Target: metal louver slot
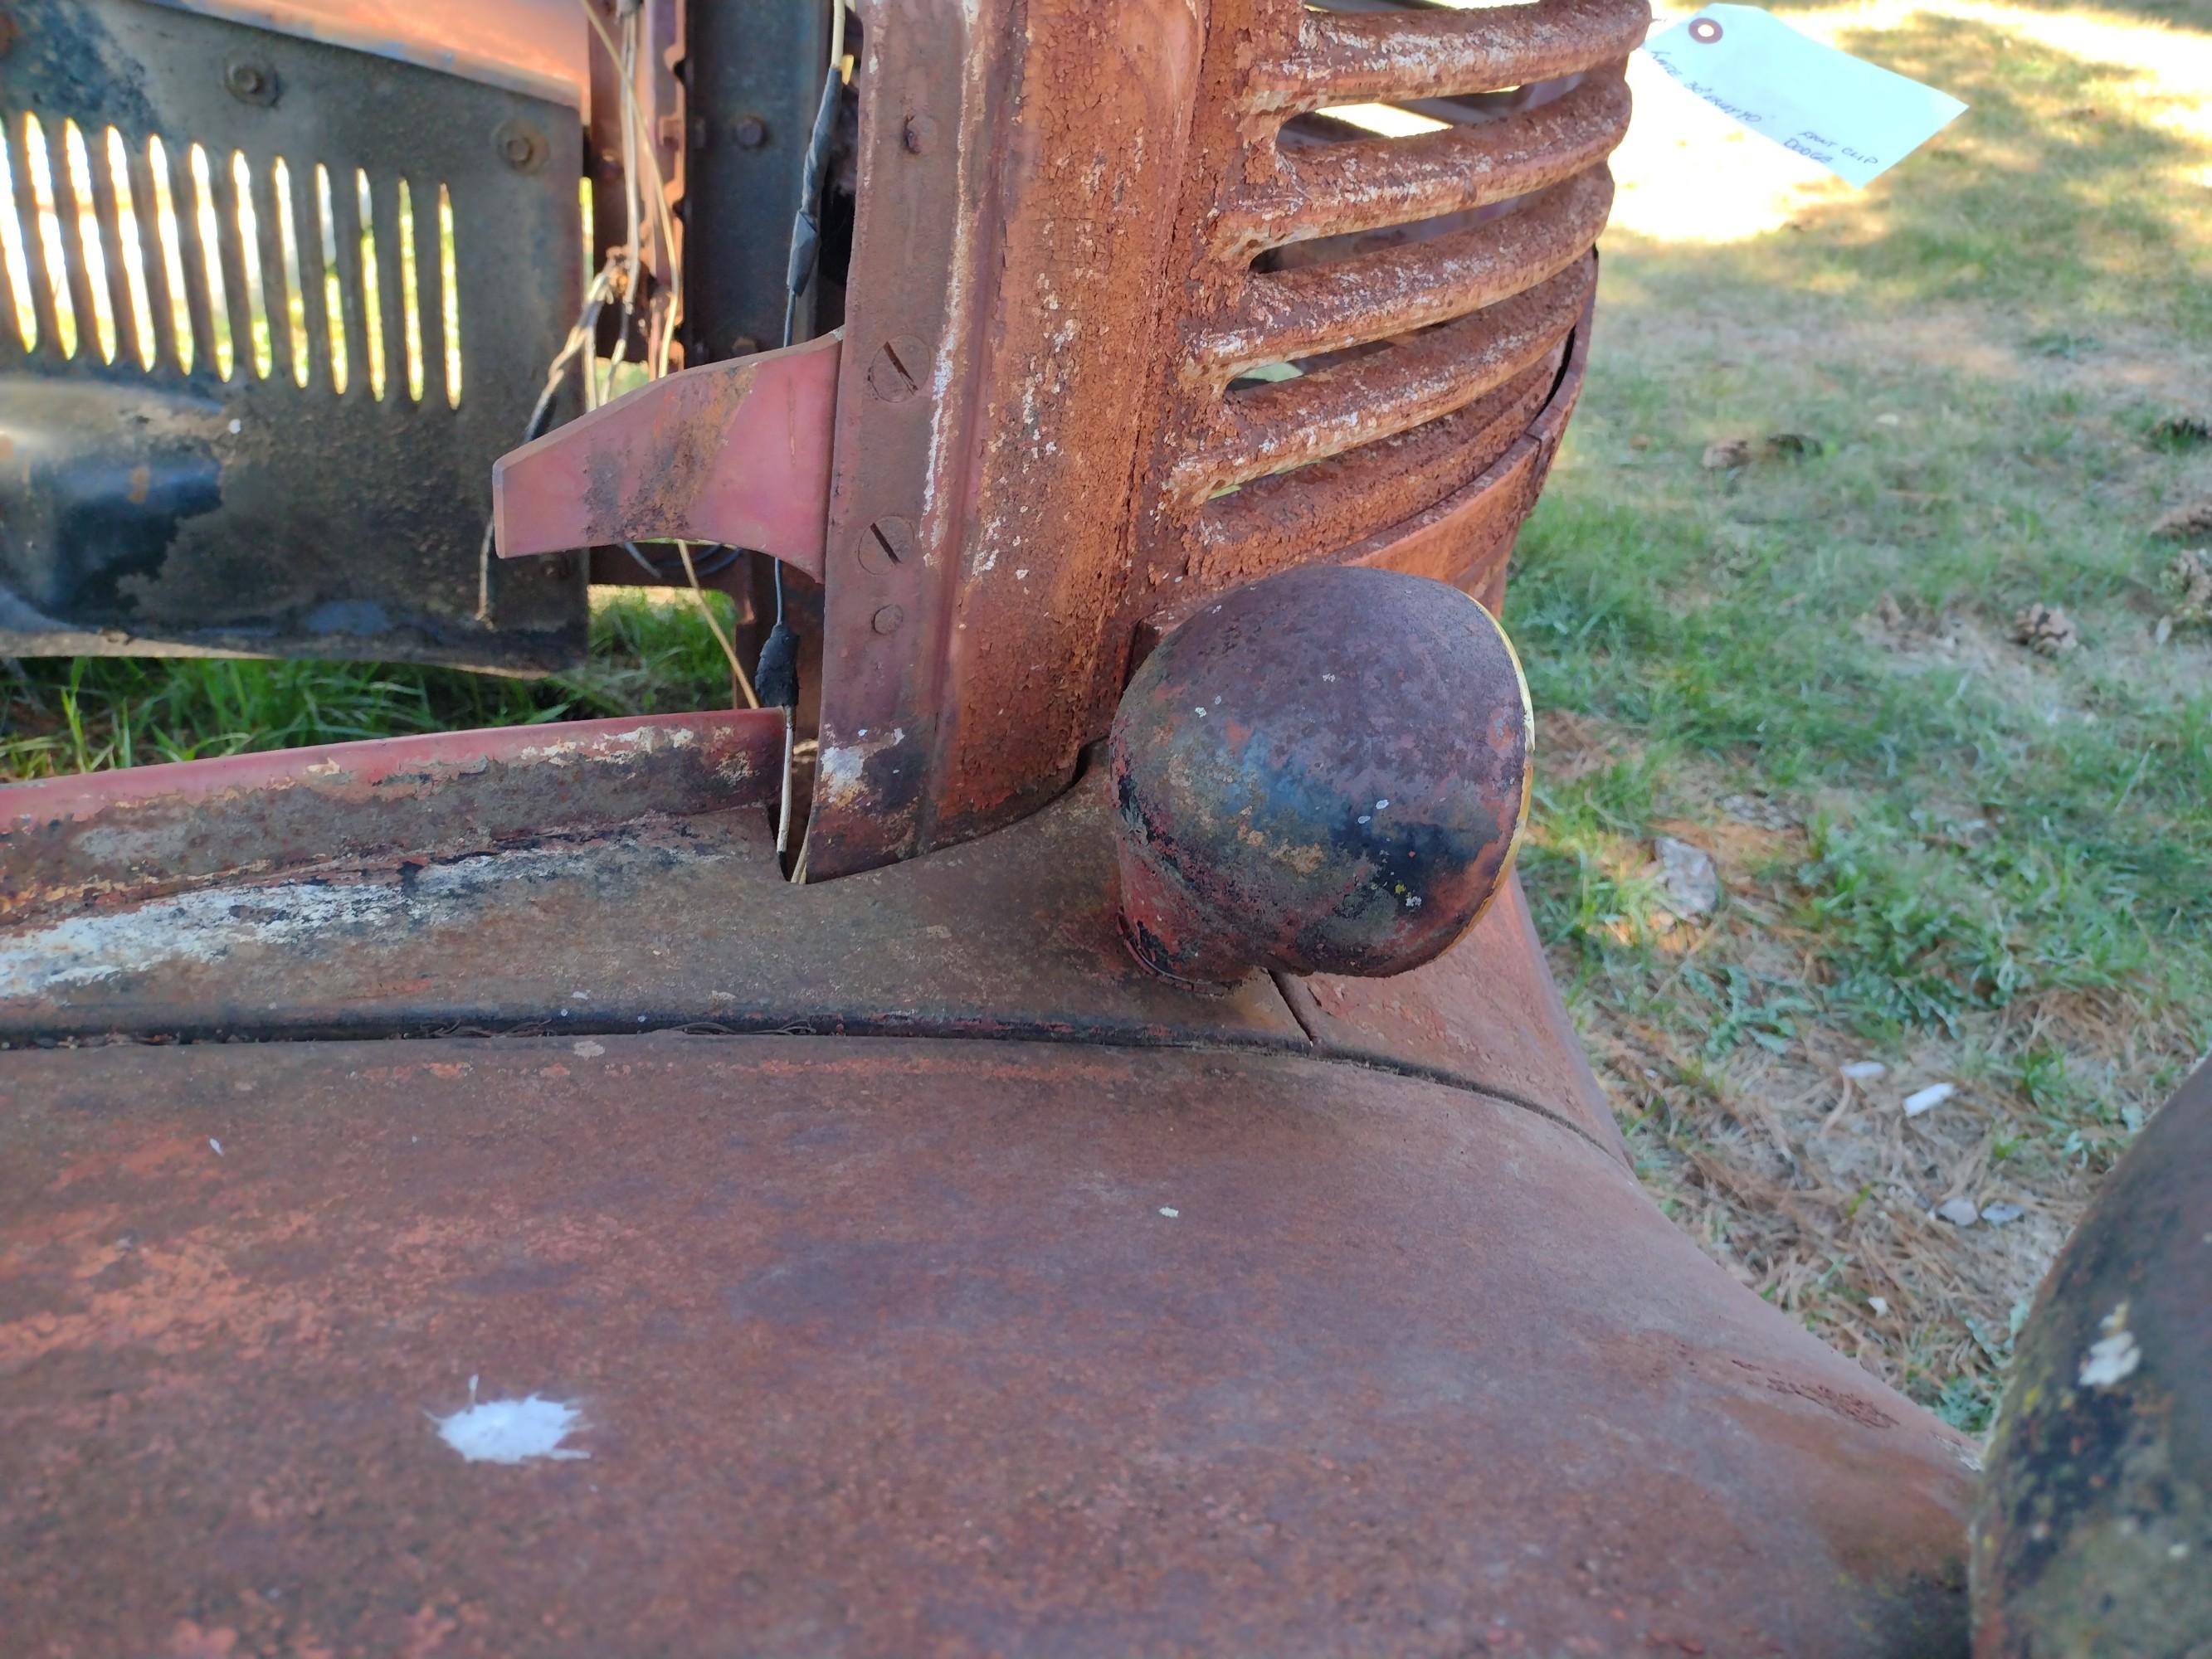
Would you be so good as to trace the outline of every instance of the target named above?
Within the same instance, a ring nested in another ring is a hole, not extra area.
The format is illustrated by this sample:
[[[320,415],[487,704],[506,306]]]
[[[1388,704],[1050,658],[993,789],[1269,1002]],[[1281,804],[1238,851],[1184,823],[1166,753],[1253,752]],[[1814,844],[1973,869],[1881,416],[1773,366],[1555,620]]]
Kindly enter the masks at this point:
[[[18,33],[0,59],[0,144],[7,198],[0,215],[0,432],[27,463],[0,483],[0,655],[92,651],[285,653],[426,659],[496,668],[553,668],[581,653],[586,619],[583,562],[560,555],[487,570],[480,561],[493,460],[515,442],[580,302],[577,110],[500,86],[149,0],[49,0],[14,12]]]
[[[9,234],[0,239],[11,314],[0,342],[49,362],[99,362],[161,377],[289,382],[299,389],[459,408],[463,381],[456,237],[447,185],[377,179],[349,169],[334,191],[325,164],[211,151],[190,139],[82,128],[21,110],[2,114]],[[361,216],[363,194],[384,204],[373,221]]]

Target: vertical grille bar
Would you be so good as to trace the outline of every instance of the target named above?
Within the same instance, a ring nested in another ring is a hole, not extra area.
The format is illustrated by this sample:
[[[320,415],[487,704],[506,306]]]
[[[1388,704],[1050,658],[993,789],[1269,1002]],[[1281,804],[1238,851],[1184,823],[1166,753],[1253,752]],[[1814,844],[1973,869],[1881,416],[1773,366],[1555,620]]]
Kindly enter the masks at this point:
[[[216,204],[216,242],[230,322],[233,378],[241,381],[254,379],[254,335],[250,293],[246,276],[237,174],[231,153],[210,152],[209,163]]]
[[[117,362],[137,363],[140,333],[131,293],[129,260],[110,164],[106,129],[96,128],[84,135],[94,215],[103,248],[105,273],[114,330]]]
[[[441,272],[441,232],[436,182],[410,181],[417,304],[422,364],[423,407],[447,410],[446,348]]]
[[[363,397],[374,398],[367,342],[368,324],[361,256],[362,227],[358,209],[359,195],[351,169],[332,167],[328,172],[339,302],[346,351],[349,392],[358,389]]]
[[[274,155],[263,155],[251,159],[254,216],[267,327],[270,337],[272,379],[295,387],[299,386],[295,354],[298,343],[293,335],[289,283],[282,236],[282,217]]]
[[[15,196],[38,337],[37,351],[56,360],[62,356],[58,309],[53,297],[58,274],[48,268],[37,204],[35,182],[29,161],[29,113],[19,112],[9,129],[11,161],[15,166]]]
[[[193,337],[193,373],[220,378],[211,297],[199,227],[197,188],[189,161],[190,143],[163,140],[163,160],[186,292],[187,309]]]
[[[382,338],[386,401],[397,404],[408,404],[408,355],[405,324],[397,174],[371,179],[374,219],[374,234]]]
[[[100,356],[98,307],[85,245],[86,221],[94,217],[92,202],[80,198],[75,169],[70,164],[67,123],[58,120],[50,123],[46,140],[48,166],[63,259],[76,323],[76,348],[79,356],[91,362]]]
[[[307,384],[335,391],[335,374],[330,361],[331,343],[320,216],[316,198],[314,162],[288,157],[287,173],[300,274],[301,302],[306,330]]]
[[[137,222],[155,341],[155,368],[183,373],[183,361],[177,337],[174,318],[178,296],[170,290],[168,265],[161,236],[159,204],[144,136],[125,137],[125,149],[133,211]]]

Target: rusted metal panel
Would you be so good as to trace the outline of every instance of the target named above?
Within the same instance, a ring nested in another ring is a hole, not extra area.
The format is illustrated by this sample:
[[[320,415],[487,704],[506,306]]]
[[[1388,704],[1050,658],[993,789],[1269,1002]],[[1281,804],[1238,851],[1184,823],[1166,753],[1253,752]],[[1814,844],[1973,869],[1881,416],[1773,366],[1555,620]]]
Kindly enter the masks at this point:
[[[1446,417],[1300,470],[1295,476],[1259,478],[1209,502],[1200,518],[1192,574],[1202,594],[1181,609],[1206,603],[1206,594],[1232,581],[1310,559],[1326,557],[1371,535],[1386,532],[1477,479],[1517,443],[1550,398],[1559,378],[1564,350],[1558,349],[1505,384]]]
[[[1625,131],[1629,103],[1620,66],[1649,21],[1638,0],[1553,0],[1531,6],[1375,11],[1347,16],[1252,0],[1216,5],[1207,91],[1193,148],[1231,157],[1213,179],[1194,179],[1182,213],[1192,269],[1183,359],[1139,509],[1139,579],[1129,601],[1141,635],[1169,628],[1221,586],[1310,559],[1391,564],[1487,592],[1550,457],[1550,446],[1501,429],[1515,409],[1532,413],[1539,377],[1561,376],[1543,410],[1569,410],[1581,376],[1577,345],[1595,276],[1588,250],[1611,203],[1604,158]],[[1363,98],[1490,97],[1503,88],[1512,96],[1454,116],[1474,124],[1403,140],[1285,131],[1285,119]],[[1309,372],[1257,386],[1230,386],[1230,376],[1279,353]]]
[[[1585,258],[1610,210],[1613,187],[1603,170],[1570,179],[1502,220],[1429,240],[1310,267],[1255,277],[1243,312],[1233,325],[1197,343],[1193,358],[1224,374],[1423,329],[1509,300]]]
[[[1175,295],[1167,262],[1201,40],[1194,0],[1066,0],[1016,7],[996,1],[922,25],[914,7],[885,3],[862,76],[860,207],[848,303],[854,326],[843,389],[826,587],[828,646],[820,769],[805,863],[809,877],[829,876],[975,834],[1020,815],[1065,784],[1118,686],[1122,643],[1110,626],[1129,563],[1127,497],[1157,411],[1146,392],[1157,363],[1150,342]],[[927,367],[896,368],[905,337],[924,348]]]
[[[1386,980],[1325,975],[1278,979],[1286,1000],[1321,1053],[1434,1073],[1531,1103],[1567,1121],[1626,1164],[1629,1156],[1603,1090],[1590,1069],[1550,975],[1521,889],[1516,878],[1462,939],[1431,963]]]
[[[626,823],[639,817],[768,805],[778,796],[784,724],[778,711],[747,711],[654,715],[421,735],[70,776],[0,788],[0,921],[73,907],[85,900],[134,900],[237,878],[380,854],[437,859]]]
[[[1224,486],[1328,458],[1446,416],[1511,379],[1560,343],[1587,307],[1595,288],[1595,260],[1582,254],[1572,266],[1483,312],[1438,325],[1390,349],[1289,380],[1268,383],[1229,397],[1221,416],[1219,443],[1188,454],[1169,477],[1170,490],[1184,503],[1202,501]]]
[[[564,101],[589,114],[589,27],[574,0],[469,0],[469,3],[429,8],[415,0],[154,0],[157,3],[412,64],[549,100]]]
[[[764,552],[817,579],[821,578],[840,343],[836,333],[789,349],[691,368],[651,382],[503,456],[492,468],[498,553],[506,558],[629,540],[677,539],[728,544]]]
[[[1301,1028],[1264,976],[1218,1000],[1175,991],[1132,961],[1115,931],[1111,811],[1097,781],[1012,829],[959,851],[828,883],[797,885],[782,879],[766,810],[778,789],[781,718],[772,711],[716,716],[745,747],[746,774],[730,785],[702,776],[703,799],[687,799],[676,765],[708,747],[655,750],[650,771],[620,764],[532,763],[509,796],[521,834],[489,835],[470,790],[500,786],[502,772],[398,766],[383,778],[312,778],[294,788],[244,792],[234,807],[210,791],[199,813],[157,801],[102,838],[102,814],[58,829],[82,888],[87,850],[97,874],[142,844],[173,869],[206,833],[222,847],[250,846],[236,819],[265,821],[267,842],[319,860],[311,872],[138,902],[54,907],[0,930],[0,1042],[124,1034],[264,1036],[527,1029],[596,1032],[696,1024],[736,1030],[916,1031],[957,1036],[1308,1046]],[[415,830],[422,837],[348,860],[337,854],[356,825]],[[626,830],[577,828],[577,805]],[[559,745],[568,733],[524,727],[520,740]],[[453,833],[441,814],[469,812],[466,833]]]
[[[1257,1055],[921,1041],[670,1037],[160,1047],[0,1056],[0,1548],[9,1562],[10,1652],[37,1659],[192,1652],[560,1654],[1692,1653],[1886,1656],[1960,1652],[1969,1444],[1741,1290],[1656,1211],[1619,1164],[1531,1112],[1361,1068]],[[513,1466],[466,1460],[445,1437],[475,1402],[550,1401],[559,1454]]]

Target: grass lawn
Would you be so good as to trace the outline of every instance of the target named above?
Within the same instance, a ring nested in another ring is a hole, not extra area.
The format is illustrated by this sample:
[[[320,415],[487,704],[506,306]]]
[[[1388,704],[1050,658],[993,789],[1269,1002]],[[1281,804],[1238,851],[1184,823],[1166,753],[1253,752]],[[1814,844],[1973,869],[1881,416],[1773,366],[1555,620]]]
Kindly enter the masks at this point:
[[[1638,125],[1616,165],[1623,188],[1605,253],[1597,349],[1579,415],[1522,550],[1507,610],[1540,708],[1540,790],[1524,872],[1560,979],[1647,1181],[1673,1216],[1747,1283],[1966,1428],[1984,1427],[2023,1303],[2103,1170],[2212,1036],[2212,633],[2160,584],[2182,543],[2152,533],[2160,517],[2212,495],[2212,449],[2185,422],[2212,420],[2212,6],[2181,0],[2128,12],[1884,0],[1780,9],[1811,32],[1965,98],[1971,112],[1872,189],[1856,193],[1731,126],[1638,62]],[[716,646],[688,609],[626,598],[597,610],[590,669],[535,684],[409,668],[239,662],[47,662],[0,667],[0,779],[413,730],[726,703],[727,679]],[[1660,835],[1711,854],[1723,895],[1711,915],[1676,916],[1654,860]],[[2012,641],[2014,614],[2036,602],[2063,609],[2079,642],[2048,658]],[[1761,440],[1807,434],[1820,453],[1760,459]],[[1708,445],[1750,440],[1745,465],[1707,468]],[[1902,1097],[1942,1082],[1956,1092],[1911,1119]],[[1959,1225],[1934,1212],[1960,1198],[1998,1218]],[[1882,1076],[1847,1082],[1839,1065],[1878,1060]]]
[[[1744,1280],[1965,1428],[1985,1425],[2016,1316],[2105,1167],[2212,1041],[2212,634],[2184,617],[2160,574],[2186,544],[2151,533],[2161,516],[2212,494],[2212,447],[2170,422],[2212,415],[2212,6],[2179,28],[2155,15],[1883,0],[1782,10],[1802,28],[1967,100],[1971,112],[1871,189],[1856,192],[1729,124],[1639,62],[1636,131],[1621,157],[1589,385],[1551,486],[1524,538],[1507,611],[1540,709],[1538,811],[1524,872],[1558,974],[1650,1184],[1677,1219]],[[1666,834],[1712,854],[1724,895],[1711,916],[1680,920],[1663,904],[1652,842]],[[2052,658],[2014,643],[2015,614],[2035,602],[2063,608],[2080,643]],[[1790,433],[1819,440],[1817,457],[1757,459],[1759,440]],[[1957,1198],[2014,1219],[1958,1225],[1933,1213]],[[1708,445],[1750,440],[1750,463],[1708,470]],[[1957,1093],[1908,1120],[1905,1096],[1942,1082]],[[1881,1078],[1847,1082],[1840,1064],[1883,1063]]]

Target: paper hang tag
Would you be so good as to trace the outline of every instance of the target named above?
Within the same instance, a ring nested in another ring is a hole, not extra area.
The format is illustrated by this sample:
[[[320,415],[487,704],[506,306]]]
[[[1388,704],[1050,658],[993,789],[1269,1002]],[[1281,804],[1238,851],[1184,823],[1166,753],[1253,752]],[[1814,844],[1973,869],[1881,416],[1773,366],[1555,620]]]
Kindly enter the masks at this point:
[[[1863,186],[1919,146],[1968,107],[1951,96],[1809,39],[1759,8],[1731,4],[1712,4],[1647,42],[1644,50],[1675,81],[1751,131],[1815,161],[1856,186]]]

